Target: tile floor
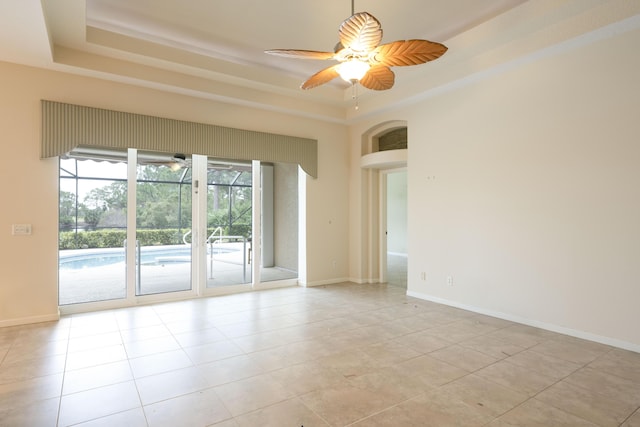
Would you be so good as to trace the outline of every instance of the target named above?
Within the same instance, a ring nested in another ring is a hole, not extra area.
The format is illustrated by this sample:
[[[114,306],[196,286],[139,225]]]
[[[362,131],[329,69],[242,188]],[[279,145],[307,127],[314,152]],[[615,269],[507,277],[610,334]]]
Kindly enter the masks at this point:
[[[314,288],[288,288],[69,316],[58,322],[0,329],[0,426],[215,426],[222,427],[259,426],[295,427],[332,426],[640,426],[640,354],[626,351],[408,297],[400,286],[343,284]]]

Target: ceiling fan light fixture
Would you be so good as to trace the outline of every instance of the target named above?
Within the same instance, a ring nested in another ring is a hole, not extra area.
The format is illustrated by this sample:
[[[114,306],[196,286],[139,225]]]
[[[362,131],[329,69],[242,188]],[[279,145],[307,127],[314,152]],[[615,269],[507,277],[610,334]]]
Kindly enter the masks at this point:
[[[343,62],[338,66],[337,71],[341,78],[347,82],[354,83],[360,80],[367,73],[370,68],[369,62],[365,61],[355,58],[351,58],[344,62]]]
[[[343,21],[339,28],[338,33],[339,40],[332,52],[292,49],[276,49],[266,50],[265,53],[286,57],[326,60],[334,60],[340,62],[317,72],[301,84],[300,88],[304,90],[310,89],[329,82],[339,76],[355,87],[357,83],[370,90],[386,90],[393,87],[396,78],[390,67],[418,65],[437,59],[447,51],[447,47],[439,43],[420,39],[398,40],[390,43],[380,44],[382,40],[382,28],[380,22],[373,16],[367,12],[353,13],[354,6],[352,1],[352,16]]]

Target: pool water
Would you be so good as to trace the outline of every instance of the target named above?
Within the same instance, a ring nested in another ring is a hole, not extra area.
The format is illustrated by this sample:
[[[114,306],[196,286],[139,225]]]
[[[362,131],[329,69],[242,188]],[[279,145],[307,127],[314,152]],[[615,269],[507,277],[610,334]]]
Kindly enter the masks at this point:
[[[120,263],[124,263],[125,258],[124,254],[120,255],[115,254],[113,255],[91,257],[87,256],[80,257],[76,256],[63,258],[60,258],[59,263],[60,269],[69,269],[74,270],[88,268],[100,267]]]
[[[102,249],[64,250],[59,252],[59,269],[75,270],[107,266],[125,262],[125,252],[124,248],[106,248]],[[191,246],[179,246],[145,247],[141,248],[141,264],[146,265],[158,265],[182,263],[187,263],[191,262]],[[224,254],[238,252],[242,253],[242,248],[229,246],[229,247],[216,246],[213,251],[213,255]]]
[[[87,268],[101,267],[125,262],[125,253],[124,249],[89,249],[70,253],[60,252],[59,267],[61,269],[75,270]],[[181,263],[187,263],[191,262],[191,247],[160,248],[160,249],[151,247],[142,249],[141,263],[145,265],[155,265]],[[216,248],[215,253],[225,253],[236,252],[237,250],[229,248]]]

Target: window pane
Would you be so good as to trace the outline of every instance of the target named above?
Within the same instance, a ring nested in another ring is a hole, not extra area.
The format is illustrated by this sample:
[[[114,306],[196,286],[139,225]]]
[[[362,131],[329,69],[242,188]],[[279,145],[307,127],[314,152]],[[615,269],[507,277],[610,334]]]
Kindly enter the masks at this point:
[[[230,165],[226,167],[218,164],[208,169],[207,202],[208,206],[207,211],[208,238],[207,243],[207,287],[213,287],[246,284],[251,282],[251,224],[252,210],[251,187],[237,185],[237,180],[244,172],[236,169],[243,166]],[[251,176],[249,172],[249,182]]]
[[[157,165],[139,164],[137,167],[136,212],[137,268],[137,278],[136,295],[144,295],[191,290],[191,227],[192,215],[191,168],[182,166],[172,169],[170,165],[161,164]]]

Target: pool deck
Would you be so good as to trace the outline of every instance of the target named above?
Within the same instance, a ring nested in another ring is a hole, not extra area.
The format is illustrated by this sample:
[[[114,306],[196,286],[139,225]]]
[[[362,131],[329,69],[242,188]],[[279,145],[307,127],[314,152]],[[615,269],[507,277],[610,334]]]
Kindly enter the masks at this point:
[[[111,256],[124,256],[124,248],[112,248],[108,249],[84,249],[59,251],[61,265],[70,260],[85,260],[87,265],[80,268],[59,268],[59,304],[63,305],[126,298],[126,265],[124,261],[113,262],[102,265],[98,261],[91,265],[93,260]],[[188,256],[175,257],[166,255],[168,250],[175,249],[184,252],[184,245],[148,247],[143,248],[143,256],[156,252],[162,255],[153,262],[144,262],[140,267],[140,284],[137,290],[137,295],[145,295],[188,290],[191,289],[191,263]],[[213,255],[207,255],[207,288],[237,285],[251,282],[251,266],[247,265],[243,272],[242,248]],[[263,282],[296,278],[297,272],[276,267],[261,269],[261,278]]]

